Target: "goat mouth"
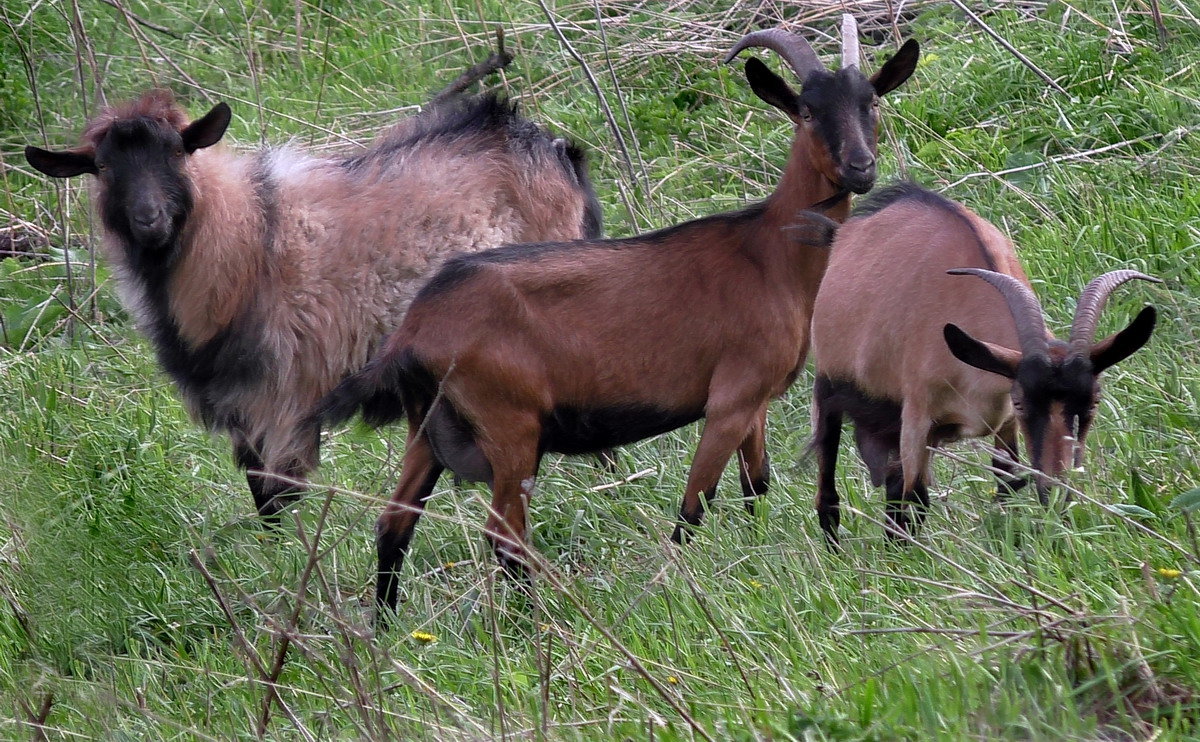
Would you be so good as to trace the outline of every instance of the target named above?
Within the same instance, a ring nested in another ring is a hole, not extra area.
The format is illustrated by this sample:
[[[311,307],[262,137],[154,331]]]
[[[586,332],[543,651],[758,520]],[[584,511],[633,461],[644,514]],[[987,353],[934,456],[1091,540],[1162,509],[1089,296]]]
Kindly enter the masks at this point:
[[[151,226],[130,225],[130,231],[137,245],[145,249],[155,249],[163,247],[171,242],[172,234],[172,225],[165,219],[164,223]]]
[[[842,187],[856,194],[861,195],[866,193],[872,189],[875,184],[875,178],[874,174],[848,174],[842,178]]]

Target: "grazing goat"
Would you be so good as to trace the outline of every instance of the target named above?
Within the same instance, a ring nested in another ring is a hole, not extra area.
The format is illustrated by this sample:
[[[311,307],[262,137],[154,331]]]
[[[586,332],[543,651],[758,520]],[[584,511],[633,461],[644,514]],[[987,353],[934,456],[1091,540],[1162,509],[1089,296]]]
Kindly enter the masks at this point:
[[[905,82],[917,64],[918,46],[910,41],[869,80],[854,66],[829,73],[804,39],[777,29],[747,34],[726,59],[750,46],[777,50],[804,83],[800,96],[758,60],[748,60],[745,71],[753,90],[796,122],[795,141],[778,189],[763,203],[629,239],[511,246],[451,259],[419,293],[399,329],[364,370],[347,378],[325,401],[319,414],[328,422],[344,421],[361,409],[366,422],[377,425],[407,416],[409,432],[401,479],[376,528],[379,563],[377,599],[381,607],[395,609],[398,569],[427,498],[443,469],[489,484],[494,497],[486,531],[501,564],[511,573],[524,574],[527,499],[544,452],[583,453],[640,440],[707,418],[684,493],[676,543],[702,518],[701,492],[711,497],[730,454],[740,450],[742,484],[748,509],[768,483],[764,430],[767,403],[789,387],[806,358],[810,309],[828,254],[800,243],[794,230],[800,211],[824,201],[836,217],[848,213],[846,189],[862,192],[873,186],[879,97]]]
[[[1078,466],[1100,390],[1099,373],[1135,352],[1149,339],[1155,323],[1155,307],[1147,306],[1125,330],[1093,343],[1098,315],[1111,291],[1129,279],[1158,280],[1129,269],[1107,273],[1088,284],[1078,302],[1068,342],[1058,341],[1046,331],[1042,310],[1009,240],[996,228],[963,206],[912,184],[899,184],[873,195],[856,216],[837,230],[827,273],[818,293],[811,323],[816,371],[813,418],[820,473],[816,501],[820,524],[831,544],[836,545],[840,516],[834,475],[844,414],[854,422],[857,447],[875,486],[886,485],[888,532],[918,527],[928,507],[927,476],[930,447],[965,437],[995,436],[1001,492],[1013,492],[1026,482],[1015,476],[1017,427],[1022,430],[1041,501],[1046,504],[1049,481],[1068,468],[1073,448]],[[961,274],[973,274],[987,282],[962,279]]]
[[[167,91],[152,91],[130,104],[108,110],[87,124],[80,148],[57,153],[27,146],[26,159],[41,172],[59,179],[91,173],[93,202],[103,225],[104,251],[115,269],[123,296],[194,417],[211,429],[229,431],[260,515],[273,516],[301,489],[295,484],[317,465],[319,432],[306,413],[345,375],[360,368],[399,320],[421,282],[452,252],[477,250],[519,240],[571,239],[600,236],[600,208],[588,180],[582,151],[519,116],[513,104],[489,95],[431,109],[396,125],[369,148],[352,156],[318,157],[286,145],[239,156],[215,147],[230,123],[231,109],[223,102],[192,123]]]

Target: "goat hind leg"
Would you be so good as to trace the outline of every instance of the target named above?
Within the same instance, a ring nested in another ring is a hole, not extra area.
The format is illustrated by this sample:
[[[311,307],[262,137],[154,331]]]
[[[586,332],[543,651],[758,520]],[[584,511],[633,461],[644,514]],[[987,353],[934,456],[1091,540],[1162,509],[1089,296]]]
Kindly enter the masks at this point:
[[[767,409],[764,405],[749,433],[738,447],[738,468],[744,507],[753,516],[757,498],[765,494],[770,484],[770,462],[766,447],[765,437]]]
[[[261,449],[261,444],[256,445],[251,442],[239,431],[232,432],[233,442],[234,459],[238,467],[246,472],[246,480],[255,504],[256,512],[263,517],[263,523],[269,525],[278,525],[278,517],[275,512],[269,510],[270,497],[263,495],[265,465],[259,453]]]
[[[410,435],[403,460],[401,475],[393,496],[378,519],[376,527],[376,543],[378,562],[376,593],[377,618],[382,623],[386,621],[386,616],[396,611],[398,587],[398,572],[403,563],[413,533],[443,467],[436,460],[426,437]]]
[[[540,427],[535,419],[524,420],[522,416],[503,425],[503,440],[494,440],[483,446],[483,450],[492,467],[492,479],[490,483],[493,496],[485,531],[497,560],[507,576],[525,591],[531,590],[528,553],[526,540],[528,503],[532,495],[540,458],[538,447]]]
[[[254,501],[256,510],[265,526],[276,528],[281,525],[281,512],[305,490],[303,486],[287,480],[302,480],[312,468],[297,462],[293,465],[282,467],[271,467],[262,459],[263,441],[252,443],[240,433],[234,433],[234,455],[237,465],[246,472],[246,480]]]
[[[615,473],[618,468],[615,449],[611,448],[605,448],[595,453],[597,462],[603,470],[609,473]]]
[[[909,399],[902,407],[900,437],[900,467],[890,468],[886,480],[887,496],[886,512],[889,522],[885,529],[889,536],[896,537],[895,530],[914,535],[918,526],[924,521],[929,505],[929,500],[925,477],[929,465],[930,421],[925,408],[918,402]]]
[[[821,375],[814,384],[813,415],[815,426],[813,444],[818,456],[819,479],[815,502],[820,526],[831,549],[839,548],[838,530],[840,526],[840,498],[836,489],[836,468],[843,422],[842,411],[832,409],[828,401],[832,388],[828,378]]]

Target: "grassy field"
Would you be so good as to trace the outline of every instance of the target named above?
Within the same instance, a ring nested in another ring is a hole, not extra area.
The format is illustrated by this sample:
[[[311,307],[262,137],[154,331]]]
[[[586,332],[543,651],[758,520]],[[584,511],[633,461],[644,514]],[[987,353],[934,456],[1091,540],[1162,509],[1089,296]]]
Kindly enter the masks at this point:
[[[1200,10],[1177,0],[971,3],[988,25],[1064,89],[1056,91],[949,3],[909,2],[897,24],[886,19],[887,2],[552,2],[339,0],[12,1],[0,11],[0,229],[49,260],[0,260],[0,739],[462,739],[1175,740],[1200,736],[1200,541],[1181,496],[1200,481]],[[489,52],[499,28],[517,59],[489,83],[520,99],[526,112],[588,147],[610,235],[623,235],[738,206],[769,194],[786,156],[790,126],[750,92],[737,65],[719,66],[721,54],[755,22],[800,21],[830,60],[841,5],[860,15],[871,69],[904,37],[918,37],[925,55],[913,79],[885,101],[884,174],[918,180],[964,202],[1011,234],[1056,330],[1066,324],[1083,283],[1104,270],[1133,266],[1166,279],[1162,286],[1130,285],[1113,296],[1100,332],[1122,326],[1148,301],[1160,308],[1160,325],[1148,348],[1111,371],[1085,463],[1048,511],[1024,495],[1000,509],[981,448],[963,444],[938,457],[934,512],[916,545],[891,546],[881,533],[882,499],[848,448],[842,462],[846,553],[826,551],[811,507],[816,467],[806,458],[810,374],[772,407],[769,443],[776,476],[758,516],[745,515],[731,475],[697,538],[683,551],[667,543],[697,433],[696,426],[621,450],[615,475],[584,459],[547,458],[530,515],[542,576],[533,602],[509,589],[483,543],[486,491],[440,484],[406,564],[399,627],[376,638],[370,630],[373,518],[395,479],[401,430],[338,430],[327,436],[317,487],[278,536],[263,533],[224,442],[189,423],[174,392],[116,301],[113,280],[92,254],[97,232],[81,185],[47,181],[20,157],[24,144],[69,146],[102,100],[118,101],[154,84],[170,86],[197,116],[220,99],[235,109],[229,138],[240,148],[291,138],[318,149],[355,148]],[[1150,10],[1161,6],[1162,38]]]

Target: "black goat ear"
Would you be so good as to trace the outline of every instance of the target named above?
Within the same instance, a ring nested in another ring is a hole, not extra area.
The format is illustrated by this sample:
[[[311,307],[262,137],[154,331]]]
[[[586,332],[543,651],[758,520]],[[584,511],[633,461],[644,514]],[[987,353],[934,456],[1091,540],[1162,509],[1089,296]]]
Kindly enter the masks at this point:
[[[745,62],[745,73],[752,90],[765,102],[783,111],[794,119],[798,118],[800,111],[799,97],[785,81],[769,69],[766,65],[756,58],[752,57]]]
[[[1012,379],[1016,377],[1018,365],[1021,359],[1021,352],[977,340],[953,324],[946,324],[943,331],[946,344],[953,355],[959,360],[973,367]]]
[[[878,96],[882,96],[903,84],[911,75],[915,69],[919,58],[919,43],[914,39],[909,39],[896,54],[886,61],[882,67],[872,76],[870,80]]]
[[[94,175],[98,173],[93,153],[86,150],[70,150],[59,152],[54,152],[33,146],[27,146],[24,151],[26,159],[32,167],[45,174],[57,178],[68,178],[87,173]]]
[[[1148,342],[1156,324],[1156,309],[1152,306],[1146,306],[1126,328],[1098,342],[1092,346],[1090,357],[1094,372],[1097,374],[1130,356]]]
[[[226,103],[222,102],[216,105],[206,115],[190,124],[181,131],[184,147],[189,154],[199,149],[208,147],[217,143],[225,132],[231,120],[231,109]]]

